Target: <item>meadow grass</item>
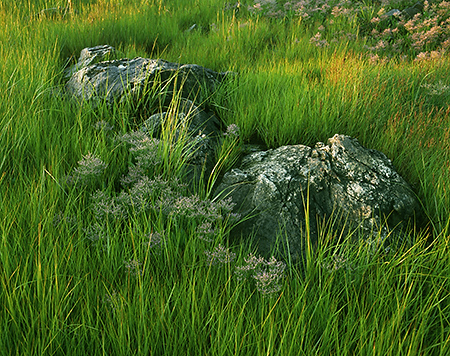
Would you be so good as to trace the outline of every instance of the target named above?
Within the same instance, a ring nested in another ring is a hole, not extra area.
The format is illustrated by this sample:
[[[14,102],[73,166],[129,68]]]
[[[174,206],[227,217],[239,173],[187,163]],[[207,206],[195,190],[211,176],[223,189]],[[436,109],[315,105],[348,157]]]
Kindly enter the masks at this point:
[[[381,16],[391,9],[412,6],[412,2],[324,2],[242,1],[238,12],[236,4],[215,0],[72,0],[70,11],[66,11],[67,1],[34,0],[24,1],[0,0],[0,284],[0,355],[156,354],[264,355],[447,355],[450,351],[450,185],[449,181],[450,107],[447,2],[429,3],[422,17],[394,24],[398,31],[389,34]],[[218,176],[233,165],[249,141],[271,148],[289,144],[313,145],[338,133],[356,137],[364,146],[383,151],[415,190],[430,221],[426,228],[411,230],[408,240],[385,248],[363,239],[358,242],[338,229],[332,220],[322,222],[319,243],[303,267],[254,256],[250,238],[237,243],[228,239],[229,230],[236,220],[228,201],[214,200],[211,193]],[[118,58],[140,56],[201,65],[217,71],[235,70],[239,75],[204,100],[227,125],[237,124],[239,135],[226,137],[217,152],[219,164],[205,186],[194,189],[183,184],[184,166],[192,153],[184,130],[176,141],[178,97],[172,101],[169,120],[160,140],[148,140],[137,130],[144,120],[133,105],[89,107],[63,97],[64,67],[73,63],[82,48],[108,43],[118,49]],[[61,7],[64,11],[44,12],[40,10]]]

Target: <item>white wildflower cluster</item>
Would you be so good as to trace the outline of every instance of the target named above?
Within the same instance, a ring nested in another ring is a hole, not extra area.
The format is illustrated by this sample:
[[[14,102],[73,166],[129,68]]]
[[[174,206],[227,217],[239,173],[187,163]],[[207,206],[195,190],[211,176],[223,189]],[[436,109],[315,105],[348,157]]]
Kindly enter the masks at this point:
[[[128,259],[130,260],[124,262],[124,266],[128,275],[130,276],[139,277],[137,276],[142,276],[143,274],[142,262],[136,259]]]
[[[111,293],[107,293],[102,300],[102,301],[107,307],[111,312],[115,312],[119,310],[119,306],[121,305],[121,296],[114,290],[113,289]]]
[[[126,212],[121,204],[107,193],[101,190],[97,190],[96,192],[91,195],[91,207],[95,217],[98,222],[104,223],[109,220],[113,219],[121,218],[125,217]]]
[[[348,0],[333,0],[329,1],[321,0],[280,1],[272,0],[255,0],[253,5],[248,6],[249,12],[254,14],[271,18],[284,18],[294,16],[299,17],[303,20],[322,18],[330,15],[334,18],[341,17],[352,17],[359,10]]]
[[[440,79],[437,83],[431,84],[425,84],[421,85],[421,87],[426,89],[428,95],[439,96],[450,93],[450,85],[446,84],[441,80]]]
[[[236,124],[232,124],[228,126],[227,127],[226,132],[222,135],[234,138],[239,138],[240,134],[240,128]]]
[[[422,4],[418,3],[411,8],[403,9],[403,11],[395,9],[388,12],[383,8],[378,12],[378,16],[371,19],[367,31],[369,34],[368,41],[374,43],[374,45],[366,47],[369,51],[387,55],[404,53],[411,50],[416,56],[415,61],[423,61],[436,60],[442,58],[446,53],[450,45],[449,37],[450,33],[450,3],[445,1],[438,2],[431,4],[426,0]],[[404,16],[409,11],[412,15]],[[389,7],[395,6],[391,1]]]
[[[197,227],[196,232],[199,239],[204,241],[207,242],[213,242],[214,238],[216,235],[216,231],[213,226],[212,222],[208,221],[205,221]]]
[[[109,241],[108,224],[125,222],[128,218],[141,214],[147,214],[153,212],[166,218],[194,220],[198,225],[199,238],[208,241],[213,241],[216,227],[223,224],[224,220],[231,221],[239,219],[239,215],[232,213],[234,205],[230,199],[216,200],[202,199],[196,194],[187,194],[186,184],[182,183],[175,177],[168,179],[156,175],[154,167],[162,162],[159,140],[148,137],[144,132],[136,131],[116,137],[115,142],[126,145],[132,158],[128,168],[128,174],[119,180],[125,188],[113,195],[105,190],[96,190],[90,197],[90,204],[94,217],[93,225],[85,228],[86,237],[93,241]],[[88,153],[79,163],[79,167],[75,171],[78,180],[86,181],[94,178],[100,178],[107,166],[97,157]],[[231,126],[229,134],[238,135],[238,126]],[[156,235],[152,235],[152,244],[161,243]]]
[[[105,228],[104,224],[101,224],[97,222],[95,223],[90,225],[84,229],[85,237],[93,242],[106,242],[106,243],[110,240],[110,236],[107,229]]]
[[[145,246],[149,249],[151,253],[157,255],[161,254],[163,246],[165,244],[163,236],[164,234],[164,230],[160,232],[153,232],[148,235],[147,234],[147,239],[144,243]]]
[[[235,260],[236,256],[235,252],[231,252],[229,248],[219,245],[212,251],[205,251],[206,259],[208,265],[223,265],[228,264]]]
[[[107,121],[101,120],[102,121],[98,121],[95,125],[95,129],[102,132],[109,132],[113,130],[114,126],[108,123]]]
[[[255,281],[257,290],[264,295],[272,295],[279,292],[282,287],[282,281],[284,277],[284,273],[286,266],[282,261],[278,261],[272,256],[268,261],[262,257],[257,257],[251,254],[246,258],[244,259],[245,263],[243,266],[236,266],[235,271],[238,280],[243,280],[250,279]]]
[[[122,184],[130,184],[137,183],[142,177],[153,175],[156,166],[162,163],[162,158],[159,151],[160,141],[154,138],[150,138],[146,133],[139,131],[133,131],[133,132],[125,134],[116,138],[117,141],[127,144],[131,155],[134,162],[130,165],[128,174],[121,180]]]
[[[83,156],[82,160],[78,161],[78,167],[74,169],[74,175],[71,177],[69,177],[69,181],[71,181],[75,184],[88,185],[92,185],[98,182],[102,177],[104,173],[107,166],[101,159],[94,155],[90,153],[86,154],[88,155]]]
[[[325,259],[323,263],[321,264],[323,268],[329,272],[329,273],[334,272],[341,270],[352,270],[350,263],[347,258],[346,259],[343,255],[337,254],[333,254],[333,255],[326,259]]]
[[[314,36],[310,39],[310,43],[313,44],[318,47],[325,47],[330,45],[326,39],[322,39],[322,34],[321,32],[317,32],[315,36]]]

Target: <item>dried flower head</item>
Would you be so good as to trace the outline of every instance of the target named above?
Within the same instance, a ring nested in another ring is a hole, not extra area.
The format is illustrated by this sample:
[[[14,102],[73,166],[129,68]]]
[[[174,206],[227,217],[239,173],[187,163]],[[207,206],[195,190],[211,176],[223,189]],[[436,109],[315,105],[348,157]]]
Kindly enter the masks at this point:
[[[238,280],[242,280],[251,279],[255,281],[257,290],[264,295],[271,295],[280,291],[282,286],[281,283],[284,277],[284,271],[286,266],[282,261],[278,261],[272,256],[269,261],[261,257],[255,257],[252,253],[246,258],[244,259],[245,263],[243,266],[236,266],[235,271]]]
[[[102,120],[100,121],[98,121],[95,125],[95,129],[99,131],[107,132],[112,131],[114,127],[106,121]]]
[[[214,266],[215,265],[222,265],[231,263],[236,257],[236,254],[230,251],[230,249],[221,245],[217,246],[213,251],[206,251],[204,252],[206,256],[207,263]]]
[[[121,303],[121,298],[119,294],[114,290],[112,290],[112,292],[105,295],[102,301],[112,312],[114,312],[118,310]]]
[[[352,269],[348,260],[341,255],[337,254],[334,254],[329,258],[323,263],[322,262],[322,267],[331,273],[340,270],[350,270]]]
[[[224,132],[224,136],[226,136],[234,138],[238,138],[240,134],[240,129],[236,124],[232,124],[228,126],[227,125],[227,129],[225,133]]]
[[[157,232],[153,232],[148,235],[144,244],[149,250],[152,253],[156,255],[160,255],[162,251],[163,245],[164,247],[164,241],[163,239],[164,229],[161,233]]]
[[[84,158],[78,162],[79,167],[74,169],[74,174],[73,179],[75,183],[80,183],[85,185],[93,183],[98,181],[102,176],[107,166],[101,159],[90,153],[86,155],[82,157]]]
[[[129,260],[124,262],[124,265],[128,275],[133,276],[142,276],[143,274],[142,264],[139,260],[129,259]]]
[[[204,241],[207,242],[213,242],[216,232],[214,228],[212,226],[212,222],[208,221],[204,221],[202,224],[197,227],[196,232],[199,239]]]
[[[94,242],[101,241],[108,241],[109,239],[109,235],[107,229],[104,225],[97,222],[91,225],[84,229],[85,237],[90,240]]]
[[[103,223],[108,220],[115,219],[122,219],[127,217],[126,212],[120,202],[113,198],[106,192],[102,190],[98,190],[91,195],[91,208],[97,221]]]
[[[445,84],[442,80],[440,80],[436,83],[432,84],[425,84],[421,85],[421,87],[427,89],[427,94],[430,95],[438,96],[442,95],[446,93],[450,93],[450,85]]]
[[[160,141],[154,138],[150,138],[146,133],[139,131],[134,131],[117,137],[116,140],[129,146],[129,150],[134,162],[130,165],[128,175],[122,178],[121,183],[124,184],[132,184],[137,182],[145,176],[152,176],[155,170],[155,166],[159,165],[163,161],[159,149],[160,145]]]
[[[330,45],[326,39],[322,39],[322,34],[321,32],[317,32],[315,36],[311,37],[309,42],[312,44],[314,44],[318,47],[325,47]]]
[[[63,225],[66,225],[69,230],[71,230],[75,229],[78,224],[77,218],[73,215],[65,215],[64,213],[60,212],[54,216],[53,220],[53,224],[55,227],[59,227]]]

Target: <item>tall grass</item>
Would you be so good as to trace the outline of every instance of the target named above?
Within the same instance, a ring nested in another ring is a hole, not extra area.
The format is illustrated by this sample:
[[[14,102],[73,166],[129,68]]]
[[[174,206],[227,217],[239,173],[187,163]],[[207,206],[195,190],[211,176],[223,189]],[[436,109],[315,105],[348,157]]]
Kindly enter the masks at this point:
[[[450,348],[449,295],[450,291],[449,92],[447,53],[423,60],[412,46],[401,53],[379,53],[376,62],[370,49],[379,39],[365,35],[380,7],[372,5],[348,21],[341,17],[330,24],[331,14],[298,17],[293,9],[273,17],[274,2],[261,1],[262,12],[256,12],[253,1],[243,1],[239,10],[218,0],[179,1],[175,0],[72,1],[73,11],[67,16],[48,16],[40,10],[66,6],[66,1],[0,1],[0,276],[0,355],[139,354],[401,355],[448,355]],[[369,241],[356,242],[328,221],[323,222],[318,248],[309,255],[304,268],[256,258],[250,239],[239,242],[228,240],[228,232],[234,221],[226,202],[210,200],[213,183],[225,169],[230,168],[250,141],[271,148],[289,144],[309,144],[325,140],[336,133],[354,136],[364,145],[384,152],[418,193],[430,222],[428,228],[412,230],[409,241],[385,249]],[[219,163],[206,186],[193,189],[180,184],[189,154],[187,133],[171,149],[168,145],[177,127],[177,98],[171,103],[172,127],[166,127],[162,139],[134,152],[130,137],[145,120],[133,106],[118,107],[78,105],[62,95],[63,67],[74,62],[83,47],[109,43],[118,49],[119,57],[145,56],[201,65],[218,71],[233,70],[240,74],[204,101],[228,125],[237,124],[240,135],[226,138],[217,152]],[[133,172],[148,184],[139,186]],[[386,11],[402,4],[385,4]]]

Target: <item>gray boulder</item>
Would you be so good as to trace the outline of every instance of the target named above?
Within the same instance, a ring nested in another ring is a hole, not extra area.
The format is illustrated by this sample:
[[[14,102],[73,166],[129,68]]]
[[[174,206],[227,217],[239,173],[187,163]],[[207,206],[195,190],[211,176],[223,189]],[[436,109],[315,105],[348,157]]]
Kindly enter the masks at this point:
[[[186,134],[189,157],[188,166],[186,170],[186,180],[193,184],[199,184],[200,176],[208,177],[214,166],[215,151],[222,135],[219,121],[215,115],[201,107],[206,97],[215,91],[226,77],[235,73],[224,72],[219,73],[195,64],[189,64],[183,65],[162,60],[141,58],[127,59],[111,59],[112,55],[117,55],[114,48],[106,45],[82,49],[77,63],[66,71],[66,75],[69,79],[65,87],[67,93],[81,102],[85,101],[94,107],[103,103],[110,104],[127,102],[137,107],[143,106],[142,112],[152,114],[141,125],[140,130],[145,132],[156,138],[160,138],[162,127],[167,124],[167,118],[171,122],[177,121],[172,144],[179,139],[181,132]],[[159,99],[157,113],[150,107],[154,97]],[[177,100],[173,101],[173,94],[177,95]]]
[[[85,48],[80,52],[80,56],[77,63],[66,70],[65,70],[64,74],[66,78],[70,78],[74,73],[80,70],[96,63],[108,60],[116,53],[115,49],[111,46],[107,45],[100,45],[95,47]]]
[[[212,112],[202,110],[191,101],[187,99],[180,99],[178,107],[170,111],[155,114],[151,116],[141,125],[140,130],[150,136],[157,138],[161,138],[163,129],[168,122],[174,126],[174,132],[172,138],[172,143],[178,141],[180,137],[184,137],[188,156],[185,180],[197,187],[200,182],[201,175],[208,178],[214,167],[215,163],[215,151],[219,144],[222,135],[220,129],[220,125],[219,121]]]
[[[159,59],[153,59],[141,58],[109,60],[92,64],[92,61],[112,52],[113,48],[109,46],[99,46],[83,50],[79,61],[70,72],[71,76],[66,85],[66,89],[69,93],[80,101],[85,100],[94,105],[105,102],[110,105],[115,102],[138,101],[145,101],[143,96],[154,95],[156,89],[157,93],[167,93],[167,106],[175,92],[183,98],[189,99],[199,105],[205,100],[207,95],[215,91],[229,72],[223,72],[219,73],[195,64],[178,64]]]
[[[271,150],[252,153],[244,157],[240,166],[225,174],[223,180],[216,190],[216,196],[231,196],[237,213],[248,217],[233,229],[232,236],[249,236],[254,233],[254,240],[261,254],[266,255],[275,249],[281,257],[297,261],[305,252],[308,234],[313,245],[317,243],[320,234],[319,223],[334,221],[333,228],[338,232],[346,226],[347,231],[358,226],[366,239],[378,236],[380,230],[382,239],[388,234],[388,229],[399,228],[422,213],[421,206],[411,188],[395,170],[391,162],[383,153],[362,147],[356,139],[341,135],[336,135],[328,140],[328,145],[319,142],[314,148],[301,145],[286,146]]]
[[[387,27],[396,26],[398,21],[402,20],[404,21],[412,19],[416,14],[422,13],[424,9],[424,5],[419,1],[412,6],[405,9],[401,11],[398,9],[393,9],[384,14],[380,16],[381,21],[380,25],[383,27]]]
[[[416,15],[422,13],[424,9],[424,5],[419,1],[412,6],[405,9],[401,12],[401,15],[406,19],[411,19]]]
[[[198,134],[204,134],[208,136],[216,136],[218,135],[220,123],[213,113],[203,110],[197,106],[189,99],[180,99],[178,102],[178,106],[169,111],[169,113],[174,112],[177,116],[176,124],[177,126],[177,131],[184,130],[191,136]],[[168,111],[163,111],[165,112],[155,114],[149,117],[141,126],[141,131],[148,132],[152,132],[154,137],[159,137],[161,133]]]

